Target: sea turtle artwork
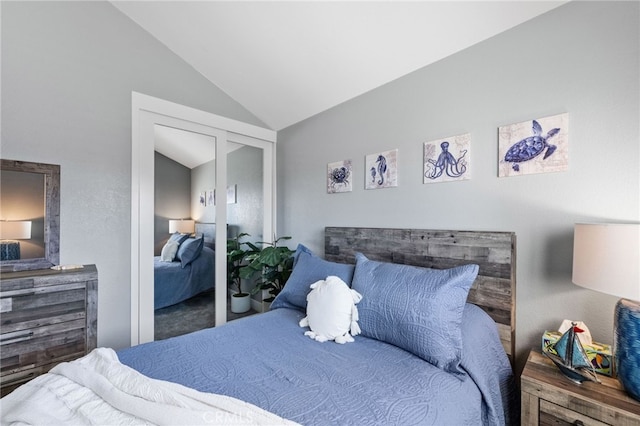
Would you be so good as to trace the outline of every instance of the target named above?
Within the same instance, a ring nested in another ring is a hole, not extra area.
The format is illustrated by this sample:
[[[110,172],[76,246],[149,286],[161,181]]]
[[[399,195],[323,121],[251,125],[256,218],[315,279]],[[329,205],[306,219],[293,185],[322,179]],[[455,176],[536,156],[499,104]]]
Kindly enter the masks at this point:
[[[456,178],[461,176],[467,171],[466,162],[464,158],[468,150],[463,150],[458,158],[455,158],[453,154],[449,152],[449,142],[444,140],[440,145],[442,151],[438,157],[437,161],[430,159],[427,160],[432,166],[431,170],[424,175],[430,179],[436,179],[443,175],[444,172],[448,177]]]
[[[520,168],[519,163],[527,162],[537,157],[544,151],[543,160],[551,156],[556,150],[558,146],[549,144],[549,140],[561,130],[560,128],[554,128],[548,131],[545,137],[543,134],[543,130],[541,125],[534,119],[532,125],[533,136],[527,137],[512,145],[505,154],[504,161],[511,163],[514,171],[519,172]]]

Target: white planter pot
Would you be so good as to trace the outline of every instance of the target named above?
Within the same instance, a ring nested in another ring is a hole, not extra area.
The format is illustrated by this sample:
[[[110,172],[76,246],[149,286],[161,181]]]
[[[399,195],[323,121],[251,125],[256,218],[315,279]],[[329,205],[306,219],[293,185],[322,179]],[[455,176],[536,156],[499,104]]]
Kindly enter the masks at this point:
[[[244,294],[240,296],[234,293],[231,297],[231,312],[236,313],[243,313],[249,311],[251,306],[251,299],[249,294]]]

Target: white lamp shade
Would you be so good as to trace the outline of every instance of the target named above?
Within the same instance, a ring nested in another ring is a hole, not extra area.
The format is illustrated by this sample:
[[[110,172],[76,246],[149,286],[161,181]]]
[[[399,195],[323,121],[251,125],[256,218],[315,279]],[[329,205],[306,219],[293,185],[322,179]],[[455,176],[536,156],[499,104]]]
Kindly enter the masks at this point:
[[[574,235],[573,269],[572,280],[577,285],[619,297],[634,300],[640,300],[640,224],[576,224]]]
[[[169,233],[173,234],[173,233],[177,232],[187,234],[191,234],[195,232],[195,220],[169,220]]]
[[[27,239],[31,239],[31,221],[0,221],[0,239],[5,240]]]

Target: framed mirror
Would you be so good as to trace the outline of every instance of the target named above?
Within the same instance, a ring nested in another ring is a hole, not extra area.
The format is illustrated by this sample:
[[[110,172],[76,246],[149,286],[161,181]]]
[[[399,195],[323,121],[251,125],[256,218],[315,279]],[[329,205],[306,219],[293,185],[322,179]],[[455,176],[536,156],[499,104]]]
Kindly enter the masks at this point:
[[[0,170],[0,266],[1,272],[43,269],[59,264],[60,224],[60,166],[58,165],[1,159]]]

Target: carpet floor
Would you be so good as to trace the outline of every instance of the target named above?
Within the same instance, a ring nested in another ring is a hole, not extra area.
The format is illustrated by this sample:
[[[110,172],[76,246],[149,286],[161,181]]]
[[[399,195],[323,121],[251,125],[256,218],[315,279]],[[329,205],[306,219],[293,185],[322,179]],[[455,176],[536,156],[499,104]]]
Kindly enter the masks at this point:
[[[161,309],[155,310],[155,320],[154,324],[155,332],[155,340],[160,340],[189,333],[195,331],[207,328],[213,327],[215,322],[214,291],[212,290],[200,294],[180,303]],[[230,304],[228,300],[227,305],[227,320],[230,321],[244,316],[256,314],[257,312],[253,310],[240,314],[231,313]]]

